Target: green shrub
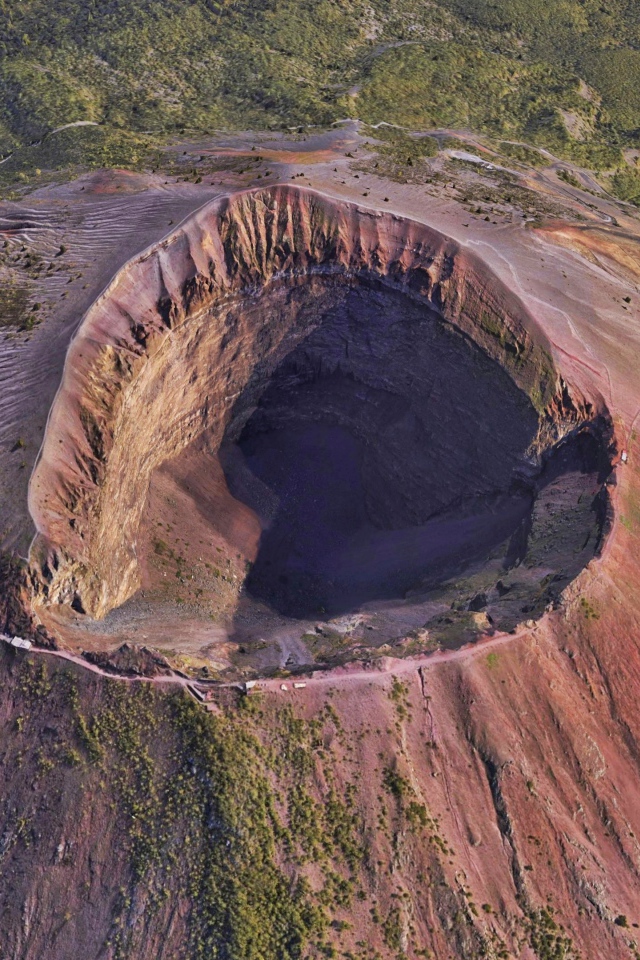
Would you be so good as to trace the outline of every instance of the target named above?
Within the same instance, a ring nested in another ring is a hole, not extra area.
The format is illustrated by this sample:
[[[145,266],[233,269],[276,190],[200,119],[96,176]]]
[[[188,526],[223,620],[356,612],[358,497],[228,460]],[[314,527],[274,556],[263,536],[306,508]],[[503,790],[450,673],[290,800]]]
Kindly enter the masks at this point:
[[[614,175],[609,182],[611,191],[614,195],[623,200],[634,204],[640,206],[640,171],[632,168],[625,168]]]

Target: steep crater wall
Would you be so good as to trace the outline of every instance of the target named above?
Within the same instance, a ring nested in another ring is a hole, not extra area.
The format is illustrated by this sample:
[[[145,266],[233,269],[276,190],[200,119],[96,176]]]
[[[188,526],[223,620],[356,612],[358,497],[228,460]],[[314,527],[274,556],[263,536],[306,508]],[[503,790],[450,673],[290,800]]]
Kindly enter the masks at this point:
[[[608,429],[604,404],[573,391],[555,368],[547,341],[523,306],[475,257],[425,225],[337,203],[306,190],[281,187],[235,195],[204,208],[174,235],[127,266],[88,313],[70,349],[61,387],[51,412],[41,455],[30,484],[30,509],[38,531],[31,554],[31,580],[36,604],[69,604],[98,618],[120,605],[140,587],[137,538],[151,480],[159,468],[205,438],[207,456],[220,451],[231,493],[256,511],[266,532],[246,587],[293,614],[323,599],[313,572],[298,569],[292,593],[287,572],[272,576],[266,566],[288,565],[280,547],[310,512],[264,510],[245,484],[249,460],[260,483],[273,483],[263,438],[305,435],[317,452],[318,429],[334,431],[327,478],[341,474],[341,462],[356,466],[367,523],[373,531],[408,531],[458,509],[462,518],[472,515],[479,500],[512,496],[519,484],[532,485],[576,441],[583,462],[586,436],[596,445],[580,468],[603,471]],[[352,568],[375,549],[406,555],[407,539],[364,541]],[[418,563],[396,587],[402,594],[420,574]],[[290,463],[300,463],[302,446],[289,446]],[[369,596],[357,591],[336,609]],[[373,574],[387,581],[387,569]]]

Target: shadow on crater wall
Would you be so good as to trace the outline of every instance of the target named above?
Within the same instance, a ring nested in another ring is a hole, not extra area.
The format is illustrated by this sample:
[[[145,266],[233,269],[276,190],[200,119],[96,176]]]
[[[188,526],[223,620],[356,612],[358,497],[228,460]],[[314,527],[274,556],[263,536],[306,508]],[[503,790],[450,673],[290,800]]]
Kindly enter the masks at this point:
[[[530,402],[507,375],[471,341],[442,324],[434,313],[397,294],[363,285],[352,288],[315,331],[278,366],[238,441],[241,458],[226,454],[227,478],[231,492],[255,510],[264,526],[259,552],[245,585],[250,593],[288,615],[313,616],[321,612],[342,613],[368,601],[398,598],[425,580],[437,581],[486,554],[511,535],[531,509],[532,492],[517,479],[528,470],[527,454],[537,434],[538,417]],[[272,496],[260,497],[264,485]],[[247,472],[260,482],[251,484]]]

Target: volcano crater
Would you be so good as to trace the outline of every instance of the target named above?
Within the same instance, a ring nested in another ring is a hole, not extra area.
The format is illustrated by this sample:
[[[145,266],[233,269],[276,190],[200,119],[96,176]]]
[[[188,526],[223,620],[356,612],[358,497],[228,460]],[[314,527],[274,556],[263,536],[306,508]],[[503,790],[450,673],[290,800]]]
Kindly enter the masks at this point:
[[[84,632],[163,636],[182,620],[215,624],[242,649],[283,635],[309,636],[310,624],[319,619],[356,645],[428,636],[447,647],[541,614],[600,549],[606,526],[611,427],[604,403],[567,384],[553,362],[550,347],[525,308],[476,258],[426,226],[336,203],[304,190],[280,188],[237,196],[196,215],[178,234],[127,267],[85,319],[72,347],[31,485],[30,506],[38,531],[31,557],[33,603],[41,619],[72,609]],[[210,626],[201,633],[211,648]],[[334,642],[348,656],[349,644]]]

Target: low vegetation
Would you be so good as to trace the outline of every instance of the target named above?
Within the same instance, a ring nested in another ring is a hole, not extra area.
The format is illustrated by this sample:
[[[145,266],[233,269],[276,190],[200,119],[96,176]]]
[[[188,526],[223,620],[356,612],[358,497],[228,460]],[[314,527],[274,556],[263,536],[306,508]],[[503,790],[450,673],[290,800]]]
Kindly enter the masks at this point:
[[[0,154],[9,160],[0,167],[0,178],[6,182],[29,178],[35,171],[90,166],[137,166],[158,161],[153,148],[176,138],[210,133],[217,129],[291,129],[328,124],[350,115],[374,124],[382,121],[420,131],[435,127],[469,128],[516,144],[503,150],[529,150],[518,142],[544,147],[594,169],[623,169],[621,148],[637,145],[640,126],[640,24],[634,0],[570,0],[560,5],[524,0],[439,0],[435,2],[312,0],[217,0],[111,0],[106,4],[61,0],[54,17],[45,0],[0,1]],[[427,143],[391,144],[408,154],[434,147]],[[635,190],[623,175],[613,186],[623,193]]]
[[[118,960],[143,954],[180,917],[181,957],[238,960],[321,960],[326,957],[366,960],[430,957],[444,935],[452,954],[474,959],[512,956],[499,934],[505,916],[499,903],[475,902],[471,888],[454,869],[456,855],[440,817],[433,812],[424,781],[418,782],[402,743],[411,730],[424,732],[424,716],[413,710],[408,684],[397,679],[388,687],[387,731],[364,724],[344,728],[331,691],[310,713],[300,704],[219,687],[217,713],[208,712],[182,691],[98,679],[74,668],[0,650],[6,680],[0,705],[5,732],[0,879],[11,878],[12,896],[23,896],[24,864],[37,873],[40,893],[64,897],[71,924],[98,887],[109,908],[96,945]],[[550,898],[543,906],[527,905],[517,920],[517,942],[528,945],[539,960],[582,960]],[[425,740],[428,764],[443,773],[437,743]],[[626,930],[634,920],[618,913],[610,924]],[[368,754],[367,778],[356,775]],[[380,749],[376,757],[367,752],[377,737]]]
[[[136,925],[134,903],[144,902],[147,921],[161,911],[168,898],[190,904],[188,958],[218,956],[224,944],[224,956],[232,960],[294,960],[313,942],[321,945],[337,910],[351,906],[356,890],[356,872],[366,853],[354,784],[338,785],[333,769],[336,756],[324,741],[330,732],[340,752],[342,735],[336,713],[328,705],[311,721],[297,717],[289,706],[265,723],[258,699],[230,699],[226,710],[215,715],[207,712],[181,691],[162,696],[150,686],[105,682],[99,699],[89,710],[73,673],[65,669],[50,672],[43,661],[24,660],[19,667],[16,688],[21,698],[21,713],[14,719],[12,747],[18,734],[26,743],[11,760],[13,769],[32,767],[43,790],[55,789],[55,775],[69,777],[64,768],[75,768],[84,781],[83,791],[90,796],[109,790],[113,813],[123,833],[130,871],[130,881],[121,888],[109,943],[116,957],[128,957]],[[57,737],[40,742],[34,732],[52,711],[57,715]],[[322,882],[311,890],[304,865],[319,867]],[[320,762],[326,787],[319,799],[315,782]],[[63,736],[61,716],[69,718]]]
[[[538,960],[580,960],[579,955],[574,948],[572,940],[566,933],[563,926],[556,921],[553,909],[547,906],[540,909],[531,911],[528,918],[529,942]]]

